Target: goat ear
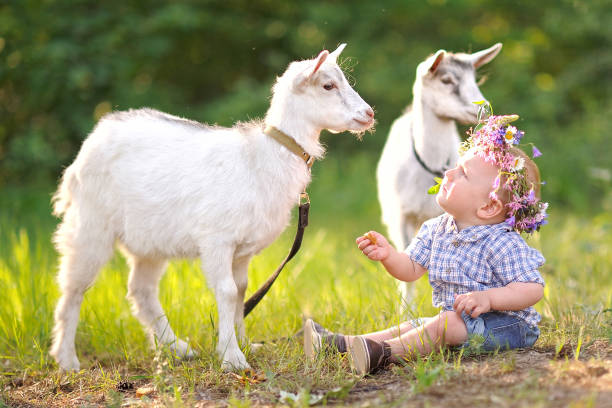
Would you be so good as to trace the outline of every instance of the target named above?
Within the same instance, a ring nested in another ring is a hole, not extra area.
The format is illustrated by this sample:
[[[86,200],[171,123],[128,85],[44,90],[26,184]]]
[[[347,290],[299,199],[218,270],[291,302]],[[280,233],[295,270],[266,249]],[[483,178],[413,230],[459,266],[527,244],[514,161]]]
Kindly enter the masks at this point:
[[[432,57],[433,61],[433,62],[430,67],[429,66],[428,72],[433,73],[435,73],[444,56],[446,52],[445,50],[440,50],[436,52],[436,54]]]
[[[329,55],[330,59],[331,59],[335,62],[336,62],[338,57],[342,52],[344,48],[345,48],[347,44],[345,43],[343,43],[339,45],[338,48]]]
[[[316,62],[314,68],[307,76],[307,78],[311,78],[319,69],[323,63],[328,57],[330,54],[328,50],[322,50],[315,60]]]
[[[494,59],[501,50],[502,46],[502,43],[497,43],[490,48],[471,54],[470,58],[473,65],[476,69]]]

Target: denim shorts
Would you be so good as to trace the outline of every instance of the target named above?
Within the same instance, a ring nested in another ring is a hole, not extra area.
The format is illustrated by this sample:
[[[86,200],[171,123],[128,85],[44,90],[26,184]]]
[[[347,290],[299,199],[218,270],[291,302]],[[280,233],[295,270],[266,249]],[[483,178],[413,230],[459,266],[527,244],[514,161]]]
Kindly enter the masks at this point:
[[[487,312],[474,319],[462,312],[462,317],[466,325],[468,334],[468,338],[465,343],[456,347],[460,348],[473,347],[480,348],[485,351],[505,350],[530,347],[534,344],[540,335],[540,331],[538,327],[528,325],[524,320],[506,313],[498,312]],[[413,319],[408,322],[414,327],[420,327],[435,318],[433,317],[427,317]]]
[[[540,329],[536,326],[530,326],[523,320],[515,316],[506,313],[498,312],[489,312],[473,318],[462,312],[462,317],[466,325],[468,334],[468,340],[460,347],[476,346],[486,351],[505,350],[530,347],[534,345],[540,334]]]

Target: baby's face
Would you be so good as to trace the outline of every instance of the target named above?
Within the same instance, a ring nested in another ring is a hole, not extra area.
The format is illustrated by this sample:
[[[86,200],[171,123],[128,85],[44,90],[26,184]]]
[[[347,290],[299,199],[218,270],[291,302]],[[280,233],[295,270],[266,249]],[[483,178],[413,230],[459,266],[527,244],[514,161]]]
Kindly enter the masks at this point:
[[[498,168],[494,165],[475,155],[473,151],[469,151],[461,156],[456,167],[445,172],[445,176],[436,199],[441,208],[454,217],[457,221],[467,223],[474,223],[478,221],[477,210],[483,205],[489,202],[489,195],[493,188],[493,183],[499,172]]]

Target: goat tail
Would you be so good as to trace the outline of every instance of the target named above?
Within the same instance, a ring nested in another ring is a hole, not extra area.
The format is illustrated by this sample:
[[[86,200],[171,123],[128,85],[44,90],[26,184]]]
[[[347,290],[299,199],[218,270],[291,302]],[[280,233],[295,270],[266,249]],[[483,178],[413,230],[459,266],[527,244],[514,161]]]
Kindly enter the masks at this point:
[[[67,211],[72,201],[73,195],[77,187],[78,181],[73,167],[71,164],[65,171],[62,177],[59,187],[52,197],[53,213],[58,218],[63,216]]]

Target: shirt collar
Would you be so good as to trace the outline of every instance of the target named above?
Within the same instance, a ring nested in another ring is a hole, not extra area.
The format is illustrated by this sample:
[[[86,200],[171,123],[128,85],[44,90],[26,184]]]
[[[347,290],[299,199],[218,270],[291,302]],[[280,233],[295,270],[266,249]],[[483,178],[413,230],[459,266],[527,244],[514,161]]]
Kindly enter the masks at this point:
[[[449,234],[454,234],[456,239],[467,242],[473,242],[481,239],[489,235],[498,234],[504,232],[511,231],[512,229],[509,225],[504,222],[494,224],[470,226],[460,231],[459,232],[454,218],[447,214],[446,219],[443,223],[443,232]]]

